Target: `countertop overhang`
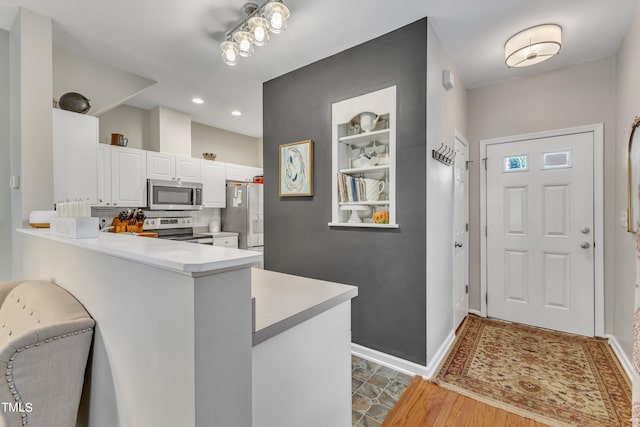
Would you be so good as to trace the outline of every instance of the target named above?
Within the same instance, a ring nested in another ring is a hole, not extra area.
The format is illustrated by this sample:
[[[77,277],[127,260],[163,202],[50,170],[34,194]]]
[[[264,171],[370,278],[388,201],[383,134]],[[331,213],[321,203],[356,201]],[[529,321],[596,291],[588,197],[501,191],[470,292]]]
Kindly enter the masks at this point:
[[[348,301],[358,295],[358,288],[354,286],[297,276],[266,270],[252,268],[251,275],[252,295],[255,299],[255,329],[252,340],[254,346],[338,305]]]
[[[175,241],[163,239],[157,239],[114,233],[100,233],[97,238],[81,239],[75,239],[53,233],[47,229],[25,229],[16,230],[20,233],[62,243],[100,253],[184,274],[203,274],[218,270],[248,267],[263,260],[263,254],[259,252]]]

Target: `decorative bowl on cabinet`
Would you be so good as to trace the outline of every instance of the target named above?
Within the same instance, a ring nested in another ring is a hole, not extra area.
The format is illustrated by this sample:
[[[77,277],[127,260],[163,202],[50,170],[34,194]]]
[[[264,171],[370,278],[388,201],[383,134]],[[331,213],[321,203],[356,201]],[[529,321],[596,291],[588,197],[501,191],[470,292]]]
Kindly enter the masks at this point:
[[[74,92],[69,92],[62,95],[59,100],[58,104],[61,109],[78,113],[84,114],[88,112],[91,107],[89,101],[86,97],[81,94]]]

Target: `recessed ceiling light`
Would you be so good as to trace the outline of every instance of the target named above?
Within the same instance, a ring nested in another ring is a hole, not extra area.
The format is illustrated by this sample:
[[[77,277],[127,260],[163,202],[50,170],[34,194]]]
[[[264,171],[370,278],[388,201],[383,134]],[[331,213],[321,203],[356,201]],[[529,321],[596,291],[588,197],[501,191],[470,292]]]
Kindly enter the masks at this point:
[[[203,104],[204,102],[204,100],[202,98],[196,97],[192,99],[192,102],[196,104]]]
[[[242,115],[242,114],[239,110],[235,110],[231,112],[232,115],[238,117]]]

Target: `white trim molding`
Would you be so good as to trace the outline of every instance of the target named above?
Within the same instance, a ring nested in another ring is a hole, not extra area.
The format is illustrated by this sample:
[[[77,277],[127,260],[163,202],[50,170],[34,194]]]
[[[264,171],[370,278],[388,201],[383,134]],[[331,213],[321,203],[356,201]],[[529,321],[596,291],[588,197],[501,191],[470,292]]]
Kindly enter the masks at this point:
[[[583,133],[593,133],[594,151],[594,163],[593,167],[594,179],[594,240],[596,244],[594,248],[594,336],[605,337],[605,321],[604,314],[605,310],[604,293],[604,180],[603,123],[540,132],[490,139],[480,141],[480,159],[484,163],[487,155],[487,146],[497,144]],[[480,316],[487,317],[486,297],[487,289],[487,238],[483,231],[480,234],[481,266],[480,288],[481,302]],[[481,230],[485,229],[487,222],[487,203],[486,199],[487,193],[486,184],[487,174],[484,165],[480,165],[480,200]]]
[[[606,337],[608,339],[608,343],[613,350],[625,372],[631,381],[632,377],[633,366],[631,362],[617,340],[616,337],[610,334],[607,334]]]
[[[425,366],[363,346],[351,342],[351,350],[352,354],[411,376],[419,375],[428,380],[435,376],[439,367],[448,354],[449,350],[453,343],[455,338],[455,333],[453,330],[447,337],[445,341],[435,354],[432,361]]]

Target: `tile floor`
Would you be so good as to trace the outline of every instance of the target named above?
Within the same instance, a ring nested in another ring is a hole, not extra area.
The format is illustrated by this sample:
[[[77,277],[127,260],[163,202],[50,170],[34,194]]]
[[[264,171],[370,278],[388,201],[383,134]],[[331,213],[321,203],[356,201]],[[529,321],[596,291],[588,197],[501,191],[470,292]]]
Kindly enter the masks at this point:
[[[356,356],[352,354],[352,427],[380,427],[387,415],[410,383],[412,377]]]

